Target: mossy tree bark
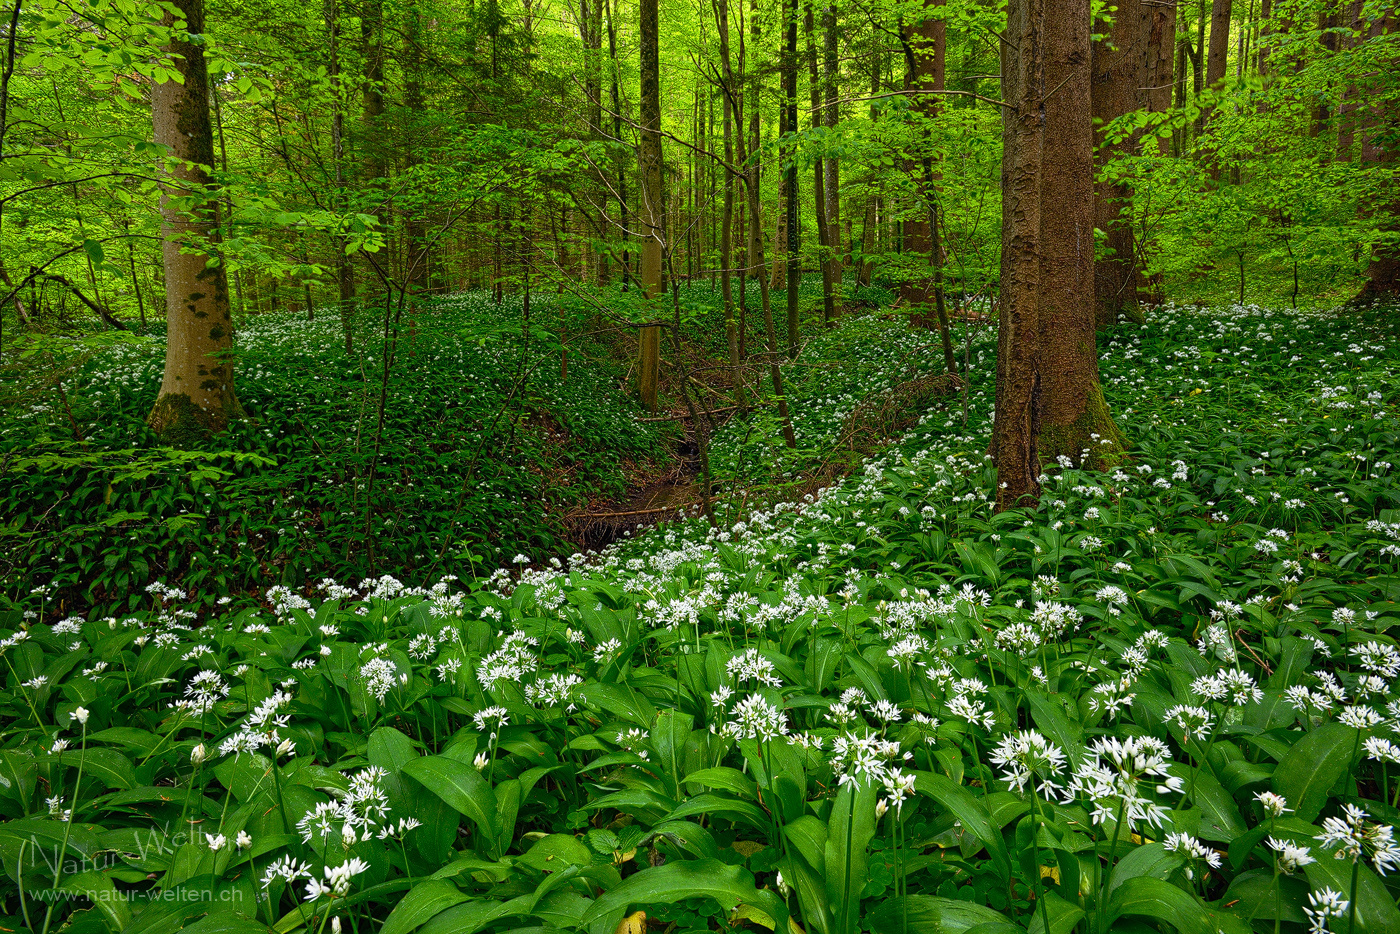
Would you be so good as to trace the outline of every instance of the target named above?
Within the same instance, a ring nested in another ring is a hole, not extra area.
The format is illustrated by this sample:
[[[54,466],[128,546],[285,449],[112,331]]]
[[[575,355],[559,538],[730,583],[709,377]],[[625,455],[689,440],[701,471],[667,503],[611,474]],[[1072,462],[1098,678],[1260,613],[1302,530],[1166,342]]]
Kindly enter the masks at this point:
[[[185,32],[170,43],[171,63],[183,80],[155,83],[152,95],[154,141],[167,149],[170,158],[161,179],[162,249],[166,297],[167,347],[162,385],[147,422],[165,444],[192,445],[244,415],[234,388],[232,349],[233,331],[225,266],[219,261],[219,212],[209,173],[214,157],[207,68],[202,45],[189,40],[205,34],[203,0],[174,0],[185,21]],[[174,15],[167,13],[166,24],[174,22]]]
[[[1093,168],[1088,0],[1012,0],[1008,12],[1008,40],[1003,53],[1004,111],[1003,250],[996,409],[991,449],[998,475],[997,507],[1003,509],[1038,502],[1041,469],[1057,462],[1096,467],[1115,461],[1125,445],[1103,398],[1098,376],[1093,295]]]
[[[640,130],[639,164],[643,245],[641,253],[640,282],[650,299],[658,300],[662,293],[663,240],[665,228],[662,200],[662,157],[660,128],[658,32],[658,0],[640,0]],[[653,325],[640,328],[638,391],[643,405],[652,412],[657,408],[659,379],[660,345],[660,327]]]

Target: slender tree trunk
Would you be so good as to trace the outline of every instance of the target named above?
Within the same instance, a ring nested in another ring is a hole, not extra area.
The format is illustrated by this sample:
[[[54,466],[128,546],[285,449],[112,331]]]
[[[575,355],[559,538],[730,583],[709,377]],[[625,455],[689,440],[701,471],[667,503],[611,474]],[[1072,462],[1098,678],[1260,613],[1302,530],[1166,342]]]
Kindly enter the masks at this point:
[[[757,156],[760,141],[757,108],[759,78],[756,67],[751,75],[748,71],[744,76],[749,79],[748,93],[754,158],[750,161],[740,152],[741,161],[747,166],[745,190],[748,211],[748,267],[756,272],[760,288],[761,311],[768,352],[770,377],[777,402],[781,427],[785,443],[790,449],[796,447],[796,440],[780,367],[780,357],[767,278],[760,273],[763,266],[763,233],[759,192],[760,168]],[[761,36],[758,15],[758,0],[751,0],[750,14],[751,46],[755,51],[761,47]]]
[[[829,156],[823,162],[823,191],[825,198],[825,218],[831,255],[829,264],[833,302],[833,316],[843,314],[844,301],[843,282],[847,250],[842,235],[840,202],[840,163],[837,157]],[[834,2],[828,1],[823,16],[823,59],[824,125],[834,134],[839,124],[839,77],[838,13]]]
[[[785,220],[787,260],[786,281],[786,314],[788,349],[788,357],[797,357],[800,337],[799,306],[800,267],[799,238],[800,234],[797,161],[796,145],[791,143],[785,148],[789,164],[785,171],[786,185],[786,216]],[[783,69],[786,132],[795,135],[797,131],[798,21],[799,17],[798,0],[787,0],[785,19],[786,36]]]
[[[943,5],[944,0],[926,0],[923,19],[904,29],[901,38],[904,48],[906,70],[905,87],[914,94],[910,107],[917,141],[914,148],[918,154],[906,160],[906,171],[917,180],[918,210],[902,223],[904,251],[917,256],[920,263],[929,258],[930,273],[905,278],[900,287],[902,303],[913,311],[911,322],[915,327],[928,328],[939,322],[930,309],[935,300],[932,272],[942,258],[932,256],[932,224],[936,219],[936,182],[930,141],[932,124],[940,112],[939,93],[946,88],[946,27],[942,16],[932,16],[932,9]]]
[[[639,179],[642,204],[643,240],[641,256],[640,283],[652,301],[662,298],[663,239],[666,233],[662,201],[662,167],[658,37],[658,0],[640,0],[640,116]],[[656,411],[658,400],[660,348],[660,328],[654,324],[640,328],[638,389],[642,404],[649,410]]]
[[[174,6],[184,18],[186,30],[169,44],[174,69],[182,79],[155,84],[152,91],[154,141],[167,149],[171,158],[161,179],[162,246],[166,300],[167,342],[163,380],[147,423],[166,444],[193,444],[244,415],[235,392],[232,356],[233,334],[225,266],[208,258],[219,249],[219,204],[204,194],[212,183],[208,173],[215,160],[209,105],[209,83],[203,47],[187,38],[206,34],[202,0],[175,0]],[[174,200],[205,195],[195,207]],[[175,17],[167,12],[164,22],[172,23]]]
[[[1217,91],[1227,72],[1232,8],[1232,0],[1212,0],[1208,54],[1206,58],[1205,87]],[[1201,127],[1204,133],[1213,112],[1213,107],[1203,111]]]
[[[822,281],[823,321],[829,327],[835,318],[833,279],[834,252],[832,246],[832,233],[827,216],[828,203],[825,190],[825,159],[816,159],[813,164],[814,172],[814,213],[820,251],[819,261]],[[810,125],[815,128],[824,125],[823,101],[815,31],[815,19],[812,8],[812,0],[807,0],[804,16],[805,37],[807,45],[811,112]]]
[[[630,248],[630,212],[626,182],[627,174],[623,158],[620,154],[615,157],[616,185],[619,204],[619,222],[621,243],[622,290],[626,291],[632,279]],[[610,70],[610,96],[613,119],[613,139],[622,140],[623,124],[622,103],[617,52],[617,37],[613,11],[610,0],[603,0],[607,23]]]
[[[410,135],[405,144],[405,164],[410,171],[422,161],[416,152],[417,130],[414,123],[423,119],[425,105],[422,84],[421,42],[422,38],[422,14],[415,0],[407,8],[403,51],[404,87],[404,104],[407,109],[410,123]],[[409,310],[411,329],[415,324],[420,296],[429,286],[430,257],[426,222],[421,207],[409,206],[404,212],[404,231],[406,251],[404,278],[409,294]]]
[[[720,281],[725,324],[728,361],[738,404],[743,411],[747,408],[744,381],[741,365],[739,331],[732,288],[734,205],[736,178],[733,168],[735,156],[734,136],[736,96],[740,90],[734,79],[729,36],[729,0],[714,0],[719,36],[720,50],[724,173],[723,204],[720,228]],[[740,289],[744,281],[741,274]]]
[[[339,49],[340,43],[340,24],[338,0],[324,0],[323,8],[327,38],[327,68],[333,97],[332,132],[332,154],[335,186],[333,208],[342,212],[346,206],[346,188],[344,138],[344,106]],[[353,353],[353,342],[355,287],[353,267],[345,249],[345,237],[337,238],[334,264],[336,270],[338,310],[341,317],[344,345],[347,354]]]

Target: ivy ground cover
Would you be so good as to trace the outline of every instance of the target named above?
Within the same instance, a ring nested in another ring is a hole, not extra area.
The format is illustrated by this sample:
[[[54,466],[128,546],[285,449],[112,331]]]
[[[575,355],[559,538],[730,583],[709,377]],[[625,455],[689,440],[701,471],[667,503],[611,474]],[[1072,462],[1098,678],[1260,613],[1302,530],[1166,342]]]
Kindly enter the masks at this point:
[[[1108,474],[1051,464],[1039,512],[991,514],[993,474],[984,456],[991,408],[991,347],[974,345],[971,389],[847,481],[717,530],[695,523],[662,529],[597,554],[409,588],[390,576],[267,592],[261,603],[197,616],[177,588],[152,586],[135,613],[64,619],[41,585],[3,619],[4,743],[0,753],[0,924],[26,931],[551,932],[767,930],[818,932],[1102,932],[1398,931],[1395,824],[1400,786],[1400,654],[1394,639],[1400,532],[1395,490],[1397,362],[1388,321],[1243,309],[1162,309],[1105,342],[1102,365],[1109,400],[1135,450]]]

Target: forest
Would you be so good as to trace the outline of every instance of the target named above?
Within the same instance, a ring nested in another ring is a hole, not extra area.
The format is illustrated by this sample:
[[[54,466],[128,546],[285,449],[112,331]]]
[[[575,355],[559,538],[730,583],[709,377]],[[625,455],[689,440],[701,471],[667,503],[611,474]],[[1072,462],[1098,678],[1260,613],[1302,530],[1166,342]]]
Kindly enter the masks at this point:
[[[36,934],[1397,934],[1400,917],[1400,485],[1400,6],[1385,0],[324,0],[0,0],[0,930]]]

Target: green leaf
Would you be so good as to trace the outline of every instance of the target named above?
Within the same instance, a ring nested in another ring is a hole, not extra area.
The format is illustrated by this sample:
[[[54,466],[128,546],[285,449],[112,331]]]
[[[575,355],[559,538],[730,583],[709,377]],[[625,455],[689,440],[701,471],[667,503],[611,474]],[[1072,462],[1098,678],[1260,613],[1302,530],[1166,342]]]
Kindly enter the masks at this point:
[[[1049,918],[1049,934],[1069,934],[1085,915],[1085,910],[1048,890],[1045,894],[1045,913]],[[1032,920],[1029,925],[1029,934],[1047,934],[1041,907],[1036,904],[1032,904]]]
[[[430,879],[419,881],[396,905],[383,924],[380,934],[408,934],[438,914],[470,898],[448,882]]]
[[[497,804],[494,793],[480,773],[472,766],[439,756],[428,756],[407,762],[403,767],[403,772],[418,782],[453,808],[473,821],[488,840],[494,841],[498,836],[496,821]]]
[[[650,904],[672,904],[690,898],[706,896],[713,898],[729,910],[742,903],[756,906],[778,922],[780,930],[786,931],[789,914],[784,903],[771,892],[754,888],[750,875],[740,867],[707,859],[675,862],[644,869],[632,875],[594,901],[583,917],[583,925],[588,925],[615,912],[624,911],[633,905]]]
[[[1327,801],[1332,787],[1351,768],[1353,751],[1357,748],[1358,730],[1336,722],[1327,723],[1308,733],[1294,745],[1277,767],[1272,780],[1273,790],[1284,797],[1299,819],[1311,822],[1317,818]]]
[[[130,760],[115,750],[101,747],[94,748],[90,747],[85,750],[68,750],[61,754],[61,760],[65,766],[78,766],[81,762],[84,785],[90,777],[97,779],[110,788],[125,790],[134,787],[137,783],[134,770]]]
[[[1144,917],[1170,924],[1183,934],[1217,934],[1215,926],[1205,908],[1193,895],[1161,879],[1143,876],[1138,876],[1126,880],[1117,888],[1109,902],[1108,915],[1112,922],[1125,915]]]
[[[1356,934],[1393,934],[1400,929],[1400,913],[1381,878],[1364,862],[1357,873],[1356,922]],[[1348,860],[1339,860],[1324,852],[1314,851],[1317,857],[1316,861],[1304,867],[1304,871],[1314,890],[1329,888],[1342,893],[1344,898],[1350,898],[1352,863]],[[1333,924],[1333,930],[1346,930],[1342,923]]]
[[[994,826],[989,813],[984,805],[962,786],[941,775],[925,772],[915,772],[915,791],[930,796],[956,817],[966,832],[971,834],[984,845],[998,875],[1005,882],[1009,882],[1011,875],[1011,863],[1004,839],[998,828]]]
[[[94,869],[83,872],[64,880],[63,891],[83,895],[110,921],[115,929],[119,930],[129,924],[132,918],[131,912],[127,902],[116,889],[111,877],[99,870]]]
[[[700,784],[705,787],[716,788],[737,794],[746,799],[757,800],[757,785],[753,780],[736,769],[728,767],[715,767],[696,771],[685,776],[684,782]]]
[[[905,897],[886,900],[866,919],[874,934],[901,934],[906,930],[904,923],[907,917],[907,930],[919,934],[962,934],[973,928],[988,925],[987,932],[1020,932],[1022,928],[1011,923],[1003,914],[988,907],[966,900],[924,895],[912,895]]]
[[[877,789],[873,782],[862,784],[845,784],[840,787],[833,801],[827,825],[829,834],[824,851],[827,897],[833,919],[832,934],[855,934],[860,919],[859,904],[868,879],[868,847],[876,828],[875,812]]]

